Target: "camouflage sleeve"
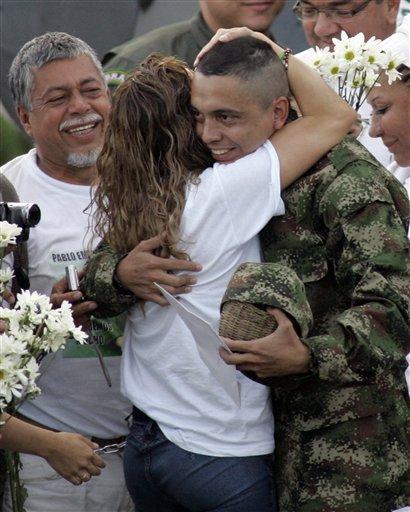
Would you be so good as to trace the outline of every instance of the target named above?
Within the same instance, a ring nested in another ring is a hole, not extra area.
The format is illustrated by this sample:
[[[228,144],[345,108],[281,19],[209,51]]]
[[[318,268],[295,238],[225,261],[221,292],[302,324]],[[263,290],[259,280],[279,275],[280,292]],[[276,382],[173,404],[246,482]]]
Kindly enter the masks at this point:
[[[101,243],[88,260],[85,270],[85,275],[81,280],[80,286],[87,300],[95,300],[98,304],[98,309],[93,313],[96,318],[104,318],[116,316],[125,311],[137,302],[137,297],[131,294],[123,294],[113,285],[113,277],[116,266],[124,255],[114,252],[108,245]]]
[[[405,355],[410,351],[410,324],[409,313],[410,297],[409,244],[406,234],[406,226],[409,214],[408,200],[403,201],[403,194],[397,181],[388,185],[390,177],[379,173],[377,167],[364,162],[356,162],[348,171],[341,174],[329,187],[320,204],[320,216],[326,226],[327,231],[326,250],[332,255],[335,278],[341,294],[348,298],[351,307],[341,312],[328,326],[327,333],[303,340],[311,349],[312,369],[320,379],[344,383],[363,382],[369,379],[393,379],[393,367],[404,372],[406,366]]]

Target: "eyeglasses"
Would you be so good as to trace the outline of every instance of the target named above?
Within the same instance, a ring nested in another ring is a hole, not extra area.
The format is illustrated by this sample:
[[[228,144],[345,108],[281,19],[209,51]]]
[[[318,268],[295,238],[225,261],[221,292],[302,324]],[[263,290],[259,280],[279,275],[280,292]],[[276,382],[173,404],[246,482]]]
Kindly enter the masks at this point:
[[[307,3],[306,4],[298,0],[293,7],[293,11],[299,20],[316,20],[320,12],[324,13],[329,20],[336,22],[345,22],[351,20],[355,15],[364,10],[371,0],[366,0],[360,5],[353,9],[322,8],[317,8]]]

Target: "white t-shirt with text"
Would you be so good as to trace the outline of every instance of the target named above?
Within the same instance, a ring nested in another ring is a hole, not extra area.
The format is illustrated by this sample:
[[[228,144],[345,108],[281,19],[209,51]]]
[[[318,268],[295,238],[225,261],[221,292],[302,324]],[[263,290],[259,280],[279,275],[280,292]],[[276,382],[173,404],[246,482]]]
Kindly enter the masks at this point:
[[[57,430],[81,432],[86,435],[109,439],[124,435],[129,431],[124,418],[131,412],[131,405],[120,393],[120,365],[121,353],[113,338],[107,345],[106,338],[100,347],[113,384],[110,389],[107,384],[93,346],[79,346],[74,340],[69,340],[65,349],[45,358],[42,363],[42,375],[38,383],[42,391],[41,395],[30,401],[26,401],[20,408],[22,414],[42,424]],[[1,167],[1,171],[15,187],[21,202],[37,203],[41,210],[41,219],[38,225],[31,229],[28,244],[30,289],[49,295],[53,284],[65,275],[65,266],[71,264],[81,269],[86,261],[89,243],[88,226],[89,215],[85,211],[91,200],[90,187],[66,183],[52,178],[43,172],[36,164],[36,149],[20,156]],[[108,331],[113,328],[109,321],[102,327]]]

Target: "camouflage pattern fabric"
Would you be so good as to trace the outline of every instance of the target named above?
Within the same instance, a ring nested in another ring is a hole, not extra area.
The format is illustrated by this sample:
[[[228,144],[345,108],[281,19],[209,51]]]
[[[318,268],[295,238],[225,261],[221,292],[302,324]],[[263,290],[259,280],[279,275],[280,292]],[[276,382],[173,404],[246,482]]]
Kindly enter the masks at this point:
[[[387,171],[355,140],[346,138],[312,169],[283,193],[286,215],[272,219],[260,235],[266,260],[291,267],[303,282],[314,319],[313,329],[303,341],[311,350],[311,375],[289,378],[289,386],[283,385],[272,388],[276,444],[275,455],[280,512],[386,512],[410,504],[410,473],[409,400],[404,378],[405,356],[410,350],[410,298],[409,245],[406,235],[409,216],[409,204],[405,191],[394,177]]]
[[[123,294],[113,285],[113,276],[117,265],[125,255],[116,253],[107,244],[101,243],[100,244],[86,263],[85,274],[80,283],[80,287],[86,299],[98,302],[98,309],[92,313],[97,318],[105,318],[114,317],[126,311],[137,302],[137,298],[131,293]]]
[[[286,266],[276,263],[244,263],[238,267],[230,281],[220,306],[227,302],[233,300],[241,302],[246,302],[258,305],[275,307],[283,310],[295,320],[297,329],[300,335],[307,336],[313,322],[311,310],[306,298],[304,285],[293,270]]]

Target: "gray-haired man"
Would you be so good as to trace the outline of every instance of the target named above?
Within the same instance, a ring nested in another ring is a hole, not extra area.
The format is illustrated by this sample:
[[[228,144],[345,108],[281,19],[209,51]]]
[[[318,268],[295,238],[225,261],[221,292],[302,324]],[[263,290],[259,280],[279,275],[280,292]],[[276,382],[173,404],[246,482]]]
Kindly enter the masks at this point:
[[[0,170],[14,186],[23,202],[36,202],[42,210],[42,221],[32,232],[28,243],[30,290],[50,295],[54,281],[63,276],[65,265],[72,264],[81,269],[86,258],[88,216],[84,211],[90,201],[90,186],[96,174],[95,163],[102,146],[104,132],[110,109],[110,103],[101,66],[93,50],[83,41],[63,33],[48,33],[26,43],[15,58],[10,70],[10,84],[19,117],[26,131],[34,140],[36,148],[4,165]],[[119,382],[120,349],[115,345],[116,325],[107,321],[103,327],[107,335],[97,334],[113,384],[111,388],[107,386],[93,348],[76,346],[75,341],[69,341],[66,348],[53,359],[46,358],[43,363],[44,372],[40,380],[41,396],[20,407],[20,417],[30,423],[58,431],[62,430],[82,433],[102,446],[114,443],[124,438],[129,429],[124,418],[130,413],[130,404],[120,395]],[[29,495],[25,505],[27,512],[131,511],[132,507],[124,482],[121,459],[118,453],[104,455],[106,468],[98,478],[91,478],[91,470],[86,464],[70,479],[72,483],[85,485],[75,488],[57,474],[42,458],[31,455],[21,455],[23,465],[21,476]],[[93,309],[94,303],[84,302],[76,313],[82,316]],[[74,303],[82,296],[78,291],[60,295]],[[5,510],[10,510],[10,498],[6,493]]]

